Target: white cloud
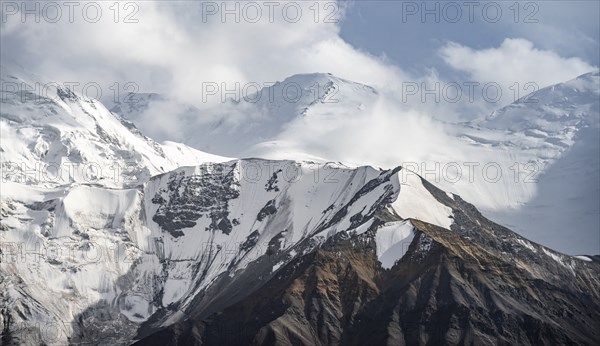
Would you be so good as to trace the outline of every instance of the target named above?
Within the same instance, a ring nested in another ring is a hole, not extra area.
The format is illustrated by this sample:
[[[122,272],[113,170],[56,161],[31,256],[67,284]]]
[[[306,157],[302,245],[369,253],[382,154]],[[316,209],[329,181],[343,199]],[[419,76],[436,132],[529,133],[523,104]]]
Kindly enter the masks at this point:
[[[440,160],[444,155],[449,154],[446,149],[449,143],[460,144],[449,136],[444,125],[426,116],[421,112],[406,108],[396,99],[396,95],[385,93],[379,96],[374,104],[364,111],[353,111],[349,109],[339,115],[336,122],[332,122],[327,116],[321,117],[313,117],[307,121],[300,119],[291,123],[287,129],[279,136],[280,140],[295,144],[300,152],[322,153],[329,160],[358,164],[369,164],[388,168],[396,166],[401,162],[421,162],[427,160]],[[454,146],[451,152],[456,154],[459,150]]]
[[[63,7],[63,17],[55,24],[43,19],[37,23],[31,15],[22,23],[20,14],[6,15],[1,34],[3,60],[7,55],[48,80],[85,83],[97,81],[102,87],[104,101],[114,98],[116,81],[120,100],[127,91],[154,92],[164,94],[166,98],[203,108],[208,105],[203,102],[202,82],[225,82],[228,88],[234,88],[235,84],[276,82],[296,73],[329,72],[339,77],[375,86],[379,90],[395,93],[402,99],[403,82],[419,84],[420,92],[409,97],[407,106],[442,119],[451,121],[485,115],[490,111],[513,100],[509,86],[516,83],[536,82],[540,87],[567,80],[595,68],[578,58],[564,58],[550,51],[536,50],[528,40],[508,39],[498,48],[475,50],[456,43],[449,43],[441,49],[442,58],[453,68],[467,73],[469,77],[481,82],[494,81],[501,83],[505,102],[485,103],[478,96],[475,102],[466,102],[466,95],[458,102],[422,102],[421,96],[425,91],[421,83],[446,85],[449,81],[431,69],[424,75],[409,74],[382,57],[377,57],[355,48],[340,37],[340,23],[326,23],[325,18],[332,11],[323,7],[331,2],[323,3],[316,24],[314,18],[314,2],[290,2],[302,5],[302,18],[295,24],[283,17],[284,1],[275,8],[273,19],[263,5],[261,19],[255,24],[241,18],[238,24],[230,14],[224,24],[219,13],[204,18],[208,2],[180,2],[148,1],[136,3],[140,10],[133,16],[139,23],[123,23],[124,16],[132,11],[120,8],[120,21],[115,23],[113,3],[101,1],[103,17],[96,23],[88,23],[81,15],[82,5],[76,8],[73,23],[68,19],[67,9]],[[160,128],[161,132],[175,133],[178,124],[170,124],[168,128]],[[340,3],[337,18],[343,18],[344,8]],[[139,88],[125,87],[125,82],[134,82]],[[220,7],[224,4],[231,7],[233,3],[213,2]],[[155,112],[156,119],[162,111]]]
[[[472,80],[481,83],[498,83],[502,89],[504,101],[512,101],[514,95],[513,91],[515,83],[519,83],[520,95],[524,96],[527,92],[525,88],[526,83],[534,83],[540,88],[572,79],[582,74],[599,69],[576,57],[565,58],[552,51],[536,49],[531,41],[523,39],[510,39],[506,38],[499,47],[476,50],[451,41],[441,49],[440,53],[445,62],[455,69],[467,73]]]
[[[12,58],[48,81],[97,82],[103,87],[105,101],[113,96],[116,81],[121,95],[129,91],[162,93],[167,101],[154,102],[137,124],[145,133],[158,140],[170,139],[191,142],[186,136],[201,137],[196,129],[207,122],[214,104],[202,102],[202,82],[226,82],[230,88],[236,83],[256,82],[260,84],[277,81],[298,73],[329,72],[339,77],[375,86],[382,96],[373,107],[361,113],[349,110],[333,123],[325,116],[306,122],[301,119],[291,122],[275,139],[282,142],[281,158],[290,158],[290,150],[350,163],[379,165],[388,168],[402,163],[467,162],[497,160],[506,168],[515,163],[512,151],[503,156],[493,149],[472,147],[456,139],[450,128],[426,115],[449,121],[461,120],[488,115],[490,111],[514,100],[511,86],[518,81],[522,97],[525,93],[525,83],[534,82],[540,87],[569,80],[597,68],[576,57],[563,57],[550,50],[540,50],[526,39],[507,39],[498,47],[477,50],[452,41],[440,49],[441,57],[450,67],[465,74],[470,81],[499,83],[505,97],[499,103],[482,102],[480,95],[470,103],[463,80],[450,81],[433,67],[420,75],[411,75],[385,59],[357,49],[341,38],[339,24],[323,22],[329,11],[322,7],[316,24],[313,17],[314,2],[292,2],[302,5],[303,17],[295,24],[281,16],[285,3],[280,3],[272,23],[265,7],[260,21],[253,23],[242,19],[237,23],[230,17],[224,24],[216,14],[203,21],[203,2],[142,1],[137,3],[136,23],[114,22],[114,2],[100,2],[104,16],[96,23],[85,22],[79,5],[72,24],[64,7],[62,18],[55,24],[43,19],[37,23],[31,15],[23,22],[20,14],[3,14],[0,36],[2,43],[1,59]],[[533,187],[512,183],[509,176],[504,181],[507,185],[462,179],[455,191],[484,207],[493,208],[516,205],[530,196]],[[218,115],[227,114],[227,121],[244,126],[261,113],[250,113],[218,103]],[[452,97],[444,94],[440,102],[431,102],[430,89],[439,94],[449,83],[460,83],[463,96],[460,102],[453,102]],[[394,39],[400,32],[388,31],[382,39],[388,46],[402,44]],[[404,81],[418,88],[405,102]],[[569,43],[570,34],[557,38],[537,29],[541,36],[552,36],[552,40]],[[135,82],[140,89],[124,88],[124,82]],[[121,20],[129,12],[121,1]],[[213,2],[219,6],[232,6],[233,2]],[[333,2],[317,2],[322,6],[330,6]],[[190,111],[189,104],[199,107]],[[406,51],[415,48],[402,46]],[[220,102],[220,97],[210,99]]]
[[[132,81],[140,86],[140,91],[160,92],[176,99],[201,106],[201,82],[226,82],[232,88],[235,82],[275,82],[295,73],[314,72],[330,72],[345,78],[382,87],[400,77],[401,71],[378,58],[353,48],[339,37],[339,24],[325,21],[333,9],[338,12],[337,18],[343,17],[343,5],[325,9],[326,4],[322,3],[316,23],[314,3],[295,1],[287,11],[288,16],[284,17],[285,2],[279,2],[270,17],[269,8],[259,3],[262,15],[257,23],[243,19],[254,16],[242,10],[239,24],[231,14],[223,23],[219,13],[206,16],[209,3],[231,9],[237,4],[243,7],[245,2],[188,2],[146,1],[137,3],[139,10],[134,17],[139,23],[123,23],[124,16],[133,10],[121,7],[119,24],[114,22],[113,2],[101,2],[103,15],[97,23],[88,23],[81,15],[82,6],[76,8],[73,23],[68,19],[67,8],[63,8],[63,17],[55,24],[42,18],[38,24],[31,15],[23,23],[19,14],[7,15],[2,31],[3,57],[8,55],[44,77],[58,81],[98,82],[103,86],[105,96],[112,93],[107,87],[116,82]],[[292,22],[296,5],[301,5],[302,15],[296,24]]]

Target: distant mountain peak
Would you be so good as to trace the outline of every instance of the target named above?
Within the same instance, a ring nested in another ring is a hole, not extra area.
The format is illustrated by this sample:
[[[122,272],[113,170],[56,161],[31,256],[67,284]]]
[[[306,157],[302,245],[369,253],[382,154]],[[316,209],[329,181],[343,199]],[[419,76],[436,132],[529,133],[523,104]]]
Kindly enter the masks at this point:
[[[600,100],[600,72],[590,72],[568,81],[546,87],[520,98],[512,104],[495,111],[479,124],[484,127],[505,128],[514,131],[535,127],[544,127],[543,129],[554,131],[552,123],[563,122],[563,125],[574,124],[583,121],[580,125],[597,125],[599,121],[598,112]]]
[[[363,166],[352,168],[340,164],[294,160],[232,159],[203,153],[179,143],[156,143],[119,115],[109,112],[101,103],[59,86],[55,95],[38,95],[42,102],[34,102],[15,91],[2,98],[0,162],[3,172],[0,206],[0,307],[1,343],[6,344],[130,344],[138,340],[144,344],[344,344],[351,339],[358,344],[516,344],[541,343],[593,344],[599,336],[595,322],[600,319],[599,262],[584,256],[568,256],[538,245],[487,219],[459,195],[447,193],[401,165],[389,170]],[[286,91],[285,81],[300,93],[296,101],[280,96],[268,101],[222,105],[226,114],[204,128],[192,126],[187,134],[207,140],[207,144],[246,146],[265,143],[298,122],[311,123],[313,129],[349,119],[377,101],[377,93],[370,87],[322,74],[295,75],[267,91]],[[59,179],[35,171],[40,163],[62,166],[75,164],[76,174],[89,173],[88,167],[97,168],[93,178],[68,173]],[[584,118],[587,102],[562,109]],[[231,113],[240,108],[253,111],[231,121]],[[146,94],[143,104],[162,100],[161,95]],[[19,73],[2,78],[19,79]],[[31,179],[33,173],[43,181]]]

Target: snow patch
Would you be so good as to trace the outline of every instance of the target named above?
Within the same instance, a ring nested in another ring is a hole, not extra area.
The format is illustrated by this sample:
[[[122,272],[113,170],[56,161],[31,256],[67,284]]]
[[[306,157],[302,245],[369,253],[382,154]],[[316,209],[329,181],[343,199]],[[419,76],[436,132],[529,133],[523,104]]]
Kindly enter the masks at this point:
[[[562,255],[554,253],[544,248],[542,248],[543,252],[554,260],[562,266],[570,270],[573,275],[575,276],[575,265],[576,267],[574,260],[569,263],[567,263],[564,259]]]
[[[427,222],[449,230],[453,220],[452,216],[453,214],[452,209],[442,204],[424,187],[421,178],[416,174],[408,173],[401,175],[395,175],[399,178],[400,189],[399,196],[392,205],[393,209],[403,218],[412,218]]]
[[[413,230],[413,226],[408,219],[403,221],[389,222],[379,228],[375,236],[377,256],[383,268],[388,269],[392,268],[406,253],[413,240],[414,235]]]
[[[526,248],[530,250],[535,253],[537,253],[537,249],[529,242],[525,240],[517,238],[517,242]]]
[[[273,266],[272,272],[276,272],[282,265],[283,267],[284,262],[282,261],[279,262]]]

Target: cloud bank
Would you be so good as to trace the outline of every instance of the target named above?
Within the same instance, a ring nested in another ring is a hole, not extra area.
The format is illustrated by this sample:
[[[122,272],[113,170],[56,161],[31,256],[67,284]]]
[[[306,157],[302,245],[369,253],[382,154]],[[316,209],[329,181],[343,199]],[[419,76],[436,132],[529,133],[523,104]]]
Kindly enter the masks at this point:
[[[455,42],[450,42],[440,49],[440,53],[445,62],[455,69],[466,73],[470,79],[481,83],[494,82],[500,85],[504,93],[502,102],[512,101],[517,89],[520,96],[537,89],[569,80],[585,73],[599,70],[596,66],[591,65],[579,58],[575,57],[564,58],[552,51],[537,49],[529,40],[506,38],[499,47],[477,50],[467,47]]]
[[[201,107],[201,82],[227,83],[232,89],[235,83],[274,82],[296,73],[313,72],[330,72],[341,77],[377,85],[386,85],[402,78],[401,70],[367,53],[355,49],[339,37],[339,22],[343,17],[344,7],[334,2],[323,3],[317,10],[311,2],[279,2],[277,6],[269,6],[257,1],[257,8],[245,8],[245,2],[182,2],[148,1],[137,3],[131,8],[120,8],[119,19],[116,24],[113,3],[97,2],[102,15],[95,23],[88,22],[94,10],[89,8],[87,18],[81,14],[82,7],[76,7],[71,23],[66,7],[62,9],[62,16],[54,23],[42,17],[37,24],[35,15],[12,14],[12,7],[3,16],[2,38],[3,58],[11,58],[49,78],[62,81],[99,82],[105,89],[117,82],[134,82],[141,91],[161,93]],[[126,14],[133,14],[130,19],[137,22],[125,22]],[[39,13],[52,16],[49,10],[44,12],[42,7]],[[29,11],[35,8],[29,2]],[[104,97],[111,92],[104,90]]]

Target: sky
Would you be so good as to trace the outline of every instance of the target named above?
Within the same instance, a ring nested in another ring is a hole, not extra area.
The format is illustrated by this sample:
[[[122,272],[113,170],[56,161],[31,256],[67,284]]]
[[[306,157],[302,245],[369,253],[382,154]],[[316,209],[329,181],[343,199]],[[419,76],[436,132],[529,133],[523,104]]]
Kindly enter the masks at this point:
[[[102,94],[95,93],[96,88],[85,88],[86,92],[109,103],[111,99],[122,99],[127,92],[156,92],[201,107],[211,102],[203,99],[202,83],[226,83],[227,87],[238,83],[272,83],[297,73],[326,72],[399,95],[405,102],[429,114],[444,114],[444,121],[461,121],[480,117],[536,89],[574,78],[599,67],[599,6],[597,1],[506,1],[484,2],[394,1],[320,1],[257,2],[167,1],[121,2],[117,6],[108,1],[86,2],[15,2],[2,0],[1,62],[13,61],[48,80],[80,83],[81,90],[89,83],[99,83]],[[442,95],[441,102],[422,102],[422,94],[437,85]],[[449,102],[455,98],[444,93],[451,91],[463,93],[458,102]],[[415,83],[418,87],[417,95],[409,95],[407,86]],[[480,83],[473,90],[463,83]],[[459,90],[443,88],[458,83]]]
[[[164,101],[147,111],[138,126],[144,133],[157,140],[180,140],[196,122],[209,122],[215,108],[222,109],[219,116],[230,109],[223,102],[224,97],[242,98],[245,90],[253,91],[296,74],[320,72],[376,87],[382,98],[364,119],[322,130],[336,139],[301,133],[299,139],[342,154],[362,152],[363,157],[388,150],[392,140],[395,149],[390,154],[400,162],[424,160],[433,154],[446,159],[458,154],[455,148],[449,148],[452,136],[441,124],[479,119],[533,91],[597,70],[600,65],[600,1],[375,1],[157,1],[123,2],[103,1],[69,2],[11,1],[1,0],[0,61],[5,67],[17,65],[40,76],[39,80],[66,83],[75,91],[100,100],[108,106],[118,101],[125,102],[128,92],[159,93]],[[208,97],[207,87],[216,85],[219,90]],[[197,109],[191,122],[188,112],[191,105]],[[468,159],[471,151],[458,152]],[[368,140],[356,141],[357,133]],[[286,134],[293,135],[291,127]]]
[[[436,52],[448,42],[454,42],[478,50],[499,47],[506,38],[520,38],[532,42],[535,48],[554,52],[564,57],[578,57],[596,66],[599,59],[600,49],[598,44],[600,32],[598,20],[600,6],[598,1],[538,1],[534,2],[522,1],[515,8],[515,1],[494,2],[484,10],[486,2],[478,2],[470,7],[463,2],[359,1],[351,3],[341,24],[341,37],[357,48],[368,51],[375,55],[385,55],[393,62],[407,69],[421,70],[435,66],[439,71],[450,72]],[[496,8],[500,8],[503,14],[496,20]]]

